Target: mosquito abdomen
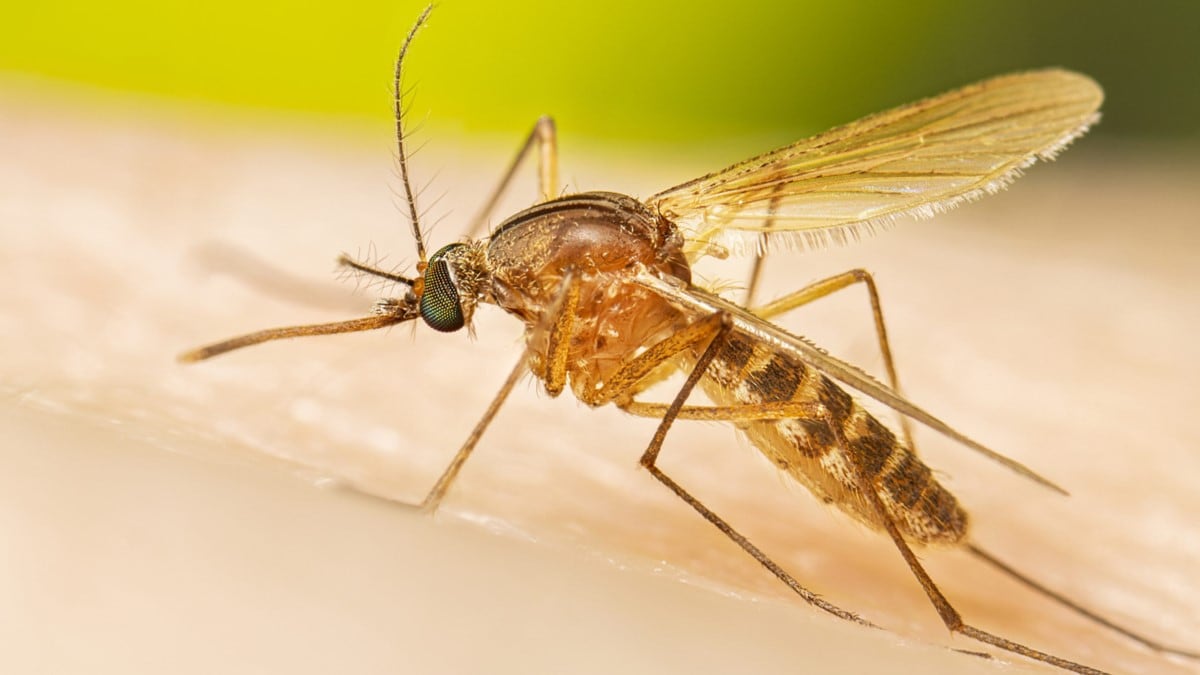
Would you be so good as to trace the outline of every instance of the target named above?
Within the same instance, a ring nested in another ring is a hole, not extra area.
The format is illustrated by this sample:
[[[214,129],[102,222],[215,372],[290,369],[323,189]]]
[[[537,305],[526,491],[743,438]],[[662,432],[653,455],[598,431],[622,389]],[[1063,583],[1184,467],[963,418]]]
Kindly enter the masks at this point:
[[[953,495],[938,483],[927,466],[885,426],[830,379],[767,343],[734,333],[718,353],[701,385],[717,405],[750,405],[785,402],[820,403],[826,414],[821,417],[752,421],[737,424],[762,453],[821,498],[876,529],[882,527],[878,517],[860,489],[854,466],[874,487],[905,537],[915,542],[953,544],[966,537],[967,516]]]

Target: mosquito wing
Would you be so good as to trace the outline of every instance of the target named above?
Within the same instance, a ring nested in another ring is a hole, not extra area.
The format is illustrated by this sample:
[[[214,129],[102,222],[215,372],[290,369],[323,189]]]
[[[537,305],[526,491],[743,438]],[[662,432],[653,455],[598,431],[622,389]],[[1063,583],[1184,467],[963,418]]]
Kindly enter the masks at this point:
[[[661,192],[646,201],[684,229],[689,238],[687,253],[692,260],[717,249],[712,245],[739,250],[749,244],[761,251],[775,247],[815,246],[845,241],[902,216],[926,217],[1003,188],[1037,159],[1049,160],[1098,120],[1103,91],[1093,80],[1081,74],[1053,69],[996,77],[928,99],[872,115]]]

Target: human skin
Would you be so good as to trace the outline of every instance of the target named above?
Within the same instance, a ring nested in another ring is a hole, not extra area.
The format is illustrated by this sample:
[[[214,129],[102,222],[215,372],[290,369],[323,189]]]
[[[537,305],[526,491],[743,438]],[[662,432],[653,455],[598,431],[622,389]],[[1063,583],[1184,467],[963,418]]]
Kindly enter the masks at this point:
[[[519,324],[499,311],[480,311],[475,339],[417,328],[271,344],[188,367],[173,361],[182,350],[249,330],[364,315],[377,288],[355,290],[328,273],[336,253],[377,246],[391,264],[414,259],[382,135],[365,138],[316,124],[243,119],[203,125],[170,109],[137,110],[62,92],[0,101],[2,247],[3,447],[0,596],[9,598],[0,626],[16,646],[0,655],[5,670],[124,672],[263,670],[677,672],[1011,672],[1046,668],[1003,653],[993,662],[947,650],[983,648],[948,636],[891,545],[788,483],[726,426],[680,422],[664,449],[663,466],[823,597],[886,627],[882,632],[851,626],[809,608],[636,466],[654,423],[545,396],[533,380],[519,385],[434,519],[397,505],[419,500],[461,442],[518,356]],[[971,511],[977,543],[1107,616],[1181,647],[1200,623],[1200,527],[1193,481],[1200,473],[1197,376],[1197,231],[1184,220],[1200,211],[1196,164],[1070,151],[1059,166],[1037,167],[1008,193],[927,223],[903,223],[858,247],[772,258],[764,297],[856,265],[876,273],[905,394],[947,421],[1064,485],[1073,495],[1059,498],[925,430],[917,430],[922,454]],[[1020,589],[966,554],[927,550],[922,559],[967,619],[981,627],[1088,665],[1120,671],[1195,672],[1196,664],[1159,657]],[[430,232],[431,249],[453,240],[506,159],[501,150],[448,143],[416,156],[448,196],[433,212],[453,214]],[[870,369],[878,365],[864,296],[854,289],[783,319],[785,324]],[[571,187],[648,193],[717,166],[661,166],[613,155],[561,159]],[[520,185],[507,206],[517,209],[534,191]]]

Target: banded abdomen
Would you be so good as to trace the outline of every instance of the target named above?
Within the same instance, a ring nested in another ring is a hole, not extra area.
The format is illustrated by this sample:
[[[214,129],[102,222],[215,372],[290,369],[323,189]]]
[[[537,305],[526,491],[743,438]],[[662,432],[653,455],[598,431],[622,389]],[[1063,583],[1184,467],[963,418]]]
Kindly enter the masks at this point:
[[[876,513],[862,496],[848,462],[852,462],[874,483],[883,503],[906,538],[914,542],[952,544],[966,537],[967,516],[954,497],[934,479],[929,468],[886,427],[828,378],[789,355],[735,330],[723,345],[700,384],[716,405],[729,406],[791,401],[821,403],[828,412],[827,418],[770,420],[737,423],[739,427],[772,462],[810,489],[816,496],[878,530],[882,526]],[[838,426],[847,447],[841,447],[829,423]]]

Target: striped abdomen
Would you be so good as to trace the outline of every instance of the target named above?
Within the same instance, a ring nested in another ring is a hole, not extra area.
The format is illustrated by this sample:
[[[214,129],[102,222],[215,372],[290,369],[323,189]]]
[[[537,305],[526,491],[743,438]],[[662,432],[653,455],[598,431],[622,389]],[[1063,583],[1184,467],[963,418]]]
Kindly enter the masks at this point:
[[[878,529],[882,526],[877,515],[860,493],[850,462],[874,483],[883,503],[906,538],[920,543],[954,543],[966,538],[967,517],[954,496],[936,482],[929,468],[884,425],[874,418],[834,382],[789,355],[737,332],[731,335],[710,366],[700,385],[717,405],[727,406],[792,401],[822,404],[828,412],[828,417],[741,422],[737,425],[767,457],[825,501],[835,505],[857,519]],[[841,447],[830,425],[837,425],[847,447]]]

